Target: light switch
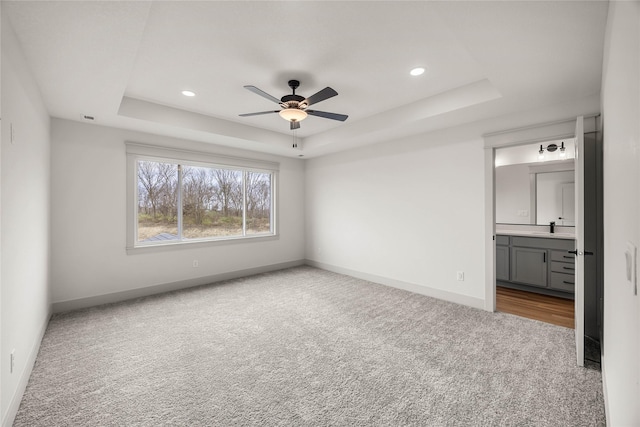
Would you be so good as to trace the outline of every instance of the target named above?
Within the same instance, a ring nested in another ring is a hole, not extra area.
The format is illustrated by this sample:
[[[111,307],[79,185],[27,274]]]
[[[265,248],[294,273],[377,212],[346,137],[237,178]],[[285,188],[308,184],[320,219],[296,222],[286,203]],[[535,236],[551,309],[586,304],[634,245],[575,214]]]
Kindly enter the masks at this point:
[[[628,241],[626,245],[625,255],[626,271],[626,276],[627,282],[631,285],[632,289],[633,295],[637,295],[637,247],[633,243]]]

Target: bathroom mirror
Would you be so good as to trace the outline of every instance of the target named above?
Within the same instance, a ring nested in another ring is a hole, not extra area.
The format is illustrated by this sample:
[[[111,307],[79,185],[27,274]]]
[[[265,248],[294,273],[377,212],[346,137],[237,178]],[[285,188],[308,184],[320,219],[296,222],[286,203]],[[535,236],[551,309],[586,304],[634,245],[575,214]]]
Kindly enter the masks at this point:
[[[520,155],[520,159],[513,160],[517,156],[511,155],[513,164],[509,164],[508,155],[499,157],[498,153],[502,150],[510,150],[514,148],[496,149],[495,188],[496,223],[532,225],[547,225],[553,220],[557,225],[570,226],[575,226],[574,211],[574,198],[575,194],[574,177],[574,158],[560,160],[549,155],[547,161],[537,158],[538,150],[537,145],[529,146],[528,156],[532,152],[537,161],[526,161],[532,159]],[[523,152],[524,147],[513,147]]]

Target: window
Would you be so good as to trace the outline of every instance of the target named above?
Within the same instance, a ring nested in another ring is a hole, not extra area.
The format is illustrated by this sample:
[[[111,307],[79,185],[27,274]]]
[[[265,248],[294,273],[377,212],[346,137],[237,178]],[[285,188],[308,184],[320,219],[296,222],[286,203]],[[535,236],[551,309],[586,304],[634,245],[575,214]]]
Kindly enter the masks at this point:
[[[272,163],[230,158],[215,157],[210,154],[181,151],[128,143],[127,147],[129,174],[129,207],[130,217],[127,236],[129,249],[163,246],[178,244],[212,242],[275,236],[274,205],[274,190],[277,173]]]

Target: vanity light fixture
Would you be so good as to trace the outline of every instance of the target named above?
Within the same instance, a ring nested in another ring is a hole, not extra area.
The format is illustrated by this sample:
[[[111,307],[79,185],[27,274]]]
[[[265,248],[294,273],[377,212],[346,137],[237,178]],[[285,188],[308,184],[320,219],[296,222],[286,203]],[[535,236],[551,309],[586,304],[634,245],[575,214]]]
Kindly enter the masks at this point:
[[[538,157],[539,161],[544,159],[544,154],[545,150],[549,152],[554,152],[559,149],[560,151],[559,156],[562,160],[566,158],[566,146],[565,148],[564,143],[562,140],[560,148],[557,144],[553,143],[550,144],[545,147],[542,146],[544,145],[540,145],[540,148],[538,152]]]

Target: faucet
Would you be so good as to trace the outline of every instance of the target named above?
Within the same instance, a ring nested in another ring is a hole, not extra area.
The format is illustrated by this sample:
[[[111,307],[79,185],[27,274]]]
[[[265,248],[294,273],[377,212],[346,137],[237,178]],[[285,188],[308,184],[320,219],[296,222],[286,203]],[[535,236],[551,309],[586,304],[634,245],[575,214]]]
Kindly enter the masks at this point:
[[[555,221],[551,221],[549,225],[550,227],[550,232],[552,235],[555,231],[555,225],[556,225]]]

